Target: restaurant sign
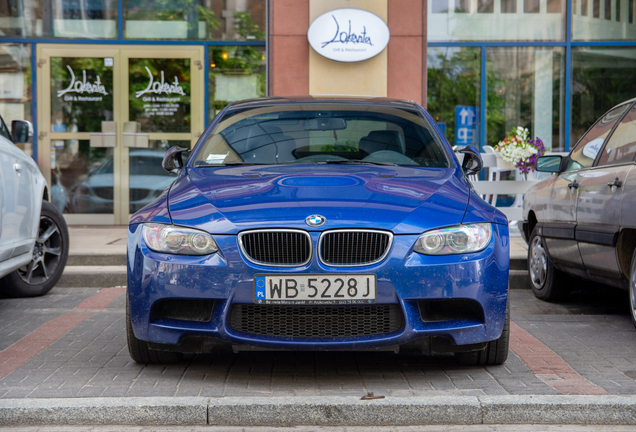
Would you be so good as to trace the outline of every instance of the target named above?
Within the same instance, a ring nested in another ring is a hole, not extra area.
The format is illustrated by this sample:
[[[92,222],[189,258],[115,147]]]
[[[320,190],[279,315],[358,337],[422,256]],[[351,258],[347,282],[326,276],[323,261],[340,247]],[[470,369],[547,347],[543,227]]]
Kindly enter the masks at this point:
[[[330,11],[317,18],[310,26],[308,32],[308,40],[313,49],[319,54],[334,61],[347,62],[354,62],[366,60],[375,56],[384,50],[389,41],[390,35],[388,26],[381,18],[367,11],[356,9],[347,8]]]

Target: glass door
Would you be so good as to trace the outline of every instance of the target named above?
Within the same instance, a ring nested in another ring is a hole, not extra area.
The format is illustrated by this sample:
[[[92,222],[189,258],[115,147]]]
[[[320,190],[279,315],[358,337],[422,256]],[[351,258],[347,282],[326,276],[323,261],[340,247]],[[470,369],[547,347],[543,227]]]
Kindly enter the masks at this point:
[[[62,211],[70,224],[126,224],[130,215],[151,202],[175,179],[161,168],[161,161],[166,150],[175,145],[191,148],[203,131],[203,47],[127,46],[92,47],[42,44],[38,46],[38,123],[40,132],[38,138],[38,159],[40,168],[50,184],[53,203]]]

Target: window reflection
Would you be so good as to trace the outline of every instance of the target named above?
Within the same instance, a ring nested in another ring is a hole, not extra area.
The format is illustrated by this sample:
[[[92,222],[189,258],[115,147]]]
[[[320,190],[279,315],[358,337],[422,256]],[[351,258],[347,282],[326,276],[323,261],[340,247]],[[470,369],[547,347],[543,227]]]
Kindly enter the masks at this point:
[[[614,106],[636,95],[636,82],[633,78],[636,70],[636,48],[572,48],[572,119],[571,144],[575,143],[597,119]]]
[[[427,99],[427,108],[429,112],[436,120],[445,134],[451,145],[462,145],[466,144],[455,137],[457,106],[467,106],[476,108],[475,112],[479,112],[480,98],[480,48],[436,48],[430,47],[427,53],[428,82]],[[479,136],[478,130],[475,139]],[[478,119],[474,119],[478,123]]]
[[[124,36],[131,39],[177,39],[200,40],[265,40],[265,0],[124,0],[125,25]]]
[[[30,45],[24,44],[0,44],[0,114],[9,128],[13,120],[22,120],[33,121],[31,99],[32,90],[31,87],[31,71],[30,62],[31,52]],[[32,156],[32,143],[18,144],[18,146],[28,154]]]
[[[433,0],[428,2],[428,25],[427,36],[429,41],[511,41],[564,40],[565,0],[549,0],[545,1],[535,0],[478,0],[474,2],[470,0],[451,0],[451,8],[448,7],[448,0]]]
[[[0,2],[0,35],[7,37],[53,37],[76,38],[115,38],[117,34],[117,5],[116,0],[12,0]]]
[[[528,128],[532,137],[538,137],[543,141],[546,148],[555,151],[564,151],[563,137],[564,81],[564,48],[554,48],[514,47],[516,48],[488,48],[486,73],[488,106],[486,111],[487,121],[487,145],[494,145],[504,138],[510,130],[519,126]]]
[[[573,5],[572,12],[572,35],[574,40],[636,40],[636,25],[633,18],[634,6],[634,0],[582,0],[579,8]]]
[[[220,48],[210,48],[209,55],[210,65],[209,88],[210,120],[226,106],[231,102],[243,99],[262,97],[266,95],[265,52],[265,47],[235,46],[229,46]]]

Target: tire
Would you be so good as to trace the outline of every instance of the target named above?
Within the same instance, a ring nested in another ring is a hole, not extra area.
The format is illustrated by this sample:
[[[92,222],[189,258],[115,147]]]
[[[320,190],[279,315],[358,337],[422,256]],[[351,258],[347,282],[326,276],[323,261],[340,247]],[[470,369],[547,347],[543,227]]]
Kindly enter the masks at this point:
[[[143,364],[166,364],[179,362],[183,357],[183,353],[165,351],[161,351],[150,349],[148,342],[137,339],[133,331],[131,319],[129,302],[127,296],[126,301],[126,327],[127,343],[130,356],[135,362]]]
[[[67,225],[62,215],[54,205],[47,201],[43,201],[41,211],[37,238],[34,247],[33,259],[26,265],[9,274],[0,280],[0,291],[11,297],[31,297],[44,295],[52,289],[61,277],[68,258],[69,246],[69,237]]]
[[[561,300],[569,294],[570,280],[566,274],[556,269],[549,258],[545,244],[545,240],[538,234],[538,229],[535,227],[530,236],[528,244],[528,273],[531,287],[536,297],[542,300],[552,302]]]
[[[629,279],[629,285],[630,307],[632,321],[636,329],[636,250],[635,250],[631,261]]]
[[[508,302],[506,306],[504,325],[501,336],[496,340],[488,342],[485,350],[461,353],[456,353],[455,355],[459,363],[464,366],[480,366],[501,365],[507,360],[509,348],[510,326],[510,308]]]

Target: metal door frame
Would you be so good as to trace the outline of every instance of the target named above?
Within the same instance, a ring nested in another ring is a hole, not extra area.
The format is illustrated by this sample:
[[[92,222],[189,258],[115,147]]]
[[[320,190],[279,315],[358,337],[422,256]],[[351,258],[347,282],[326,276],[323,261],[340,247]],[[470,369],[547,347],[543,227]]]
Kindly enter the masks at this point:
[[[113,161],[114,188],[113,192],[114,208],[113,214],[64,214],[68,224],[95,225],[120,225],[127,224],[129,217],[129,149],[122,146],[123,136],[123,123],[128,120],[129,111],[128,96],[129,87],[128,72],[128,59],[133,58],[160,58],[191,59],[190,68],[190,80],[191,128],[189,133],[149,133],[149,140],[189,140],[192,148],[203,131],[205,123],[204,95],[205,83],[204,68],[205,52],[203,46],[145,45],[103,45],[37,44],[37,62],[39,76],[37,82],[37,121],[39,128],[37,155],[38,166],[50,186],[51,184],[51,140],[90,140],[90,132],[51,132],[51,57],[79,58],[83,57],[102,58],[113,58],[113,119],[117,124],[117,144],[114,150]]]

